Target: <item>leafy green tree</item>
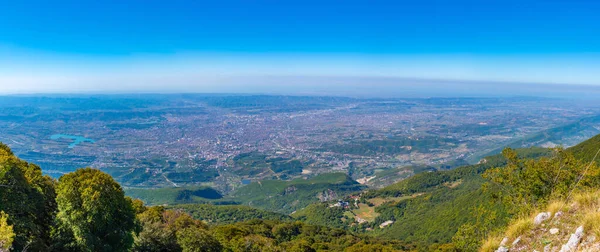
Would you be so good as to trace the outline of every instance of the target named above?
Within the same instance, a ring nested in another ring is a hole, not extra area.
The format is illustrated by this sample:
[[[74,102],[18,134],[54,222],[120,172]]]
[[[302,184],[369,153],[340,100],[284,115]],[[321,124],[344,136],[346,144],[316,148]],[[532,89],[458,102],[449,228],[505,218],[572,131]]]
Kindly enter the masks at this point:
[[[131,202],[133,208],[136,214],[140,214],[144,212],[148,209],[141,200],[137,199],[132,199],[128,197],[127,198],[132,201]]]
[[[119,184],[115,182],[111,176],[96,169],[84,168],[62,176],[59,180],[57,191],[58,212],[57,217],[58,230],[64,231],[55,233],[59,235],[72,235],[72,237],[57,237],[58,240],[72,240],[64,244],[68,247],[75,247],[80,251],[126,251],[130,249],[133,243],[133,232],[136,227],[134,209],[130,200],[124,197],[124,193]]]
[[[10,147],[5,144],[1,142],[0,143],[0,153],[2,153],[2,155],[11,156],[15,155],[14,154],[10,148]]]
[[[12,244],[15,235],[13,231],[13,227],[12,225],[8,225],[7,220],[8,216],[3,212],[0,212],[0,252],[5,252],[9,251],[12,246]]]
[[[183,252],[217,252],[222,250],[222,246],[208,231],[201,228],[194,226],[183,228],[177,232],[177,242],[181,247]]]
[[[30,250],[47,250],[50,240],[50,234],[51,228],[56,211],[54,180],[47,176],[43,175],[39,166],[25,162],[15,157],[10,149],[5,145],[0,142],[0,210],[8,214],[7,223],[13,226],[15,237],[12,245],[14,250],[20,251],[26,248]]]
[[[276,244],[275,240],[271,239],[271,238],[256,234],[251,234],[244,237],[240,237],[230,242],[230,246],[228,247],[230,251],[251,252],[273,252],[280,251],[279,247]]]
[[[388,252],[399,251],[390,246],[388,246],[380,244],[367,244],[364,242],[360,242],[353,245],[345,250],[343,251],[352,252],[368,251],[377,252]]]
[[[477,235],[477,227],[472,224],[468,223],[462,225],[452,239],[452,242],[458,251],[470,252],[474,252],[478,250],[480,243],[481,237]]]
[[[179,210],[166,210],[160,206],[149,207],[143,212],[137,215],[137,218],[141,224],[141,231],[135,237],[135,241],[133,251],[180,251],[185,250],[180,242],[179,232],[185,229],[194,228],[206,230],[207,226],[199,220],[195,220],[191,216],[184,212]],[[192,242],[189,237],[180,241]]]
[[[133,251],[146,252],[158,252],[181,251],[181,248],[177,242],[175,230],[169,229],[164,222],[164,207],[149,207],[137,217],[141,225],[141,231],[135,237],[135,241]]]
[[[300,234],[300,230],[301,224],[297,222],[295,223],[284,223],[277,225],[273,227],[272,232],[275,238],[278,242],[284,242],[292,240],[294,237]]]
[[[294,241],[289,243],[288,246],[289,248],[285,250],[287,251],[292,252],[315,252],[316,250],[311,247],[311,243],[305,239],[298,239]]]
[[[469,214],[474,220],[460,226],[455,234],[452,238],[452,243],[454,246],[455,250],[467,252],[472,251],[477,251],[481,244],[481,241],[485,239],[492,232],[502,226],[509,219],[503,214],[499,214],[495,208],[495,203],[492,201],[486,201],[475,207],[473,207]]]
[[[238,225],[228,224],[230,225],[224,225],[218,226],[212,229],[213,234],[218,241],[226,247],[232,247],[233,242],[249,234],[248,230],[243,229]]]

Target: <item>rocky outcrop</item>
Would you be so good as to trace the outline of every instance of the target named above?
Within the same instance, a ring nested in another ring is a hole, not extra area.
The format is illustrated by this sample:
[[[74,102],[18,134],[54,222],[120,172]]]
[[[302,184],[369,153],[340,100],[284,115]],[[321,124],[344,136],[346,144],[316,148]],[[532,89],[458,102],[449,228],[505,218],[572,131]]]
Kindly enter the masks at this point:
[[[503,246],[501,246],[495,251],[498,252],[508,252],[509,250],[509,249]]]
[[[584,234],[584,230],[583,226],[579,226],[581,227],[578,227],[574,234],[571,235],[567,243],[563,245],[560,251],[561,252],[569,252],[576,251],[577,247],[579,244]]]
[[[327,189],[326,191],[318,193],[317,196],[321,202],[325,202],[337,199],[338,197],[337,193],[334,191],[330,189]]]
[[[600,251],[600,243],[596,242],[596,236],[584,233],[584,226],[577,227],[574,233],[570,233],[560,230],[572,230],[577,226],[571,226],[573,222],[579,223],[572,218],[581,218],[574,212],[567,213],[558,211],[554,215],[550,212],[543,212],[536,215],[533,219],[533,229],[518,237],[510,242],[509,237],[505,237],[498,246],[495,252],[522,251],[539,251],[543,249],[544,252],[563,252],[586,251]],[[538,247],[540,243],[552,240],[556,241],[552,244],[546,244],[542,247]]]
[[[542,212],[544,213],[539,213],[534,219],[534,225],[538,225],[545,221],[549,219],[552,215],[550,212]]]
[[[379,225],[380,228],[385,228],[385,227],[394,223],[395,222],[391,220],[387,220],[389,221],[386,221]]]

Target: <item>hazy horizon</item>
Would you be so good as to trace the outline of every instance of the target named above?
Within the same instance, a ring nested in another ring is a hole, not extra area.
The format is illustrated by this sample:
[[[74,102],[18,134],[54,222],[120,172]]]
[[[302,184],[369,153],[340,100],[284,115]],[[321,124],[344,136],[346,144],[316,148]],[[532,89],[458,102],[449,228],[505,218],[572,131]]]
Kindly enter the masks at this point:
[[[188,88],[179,88],[162,89],[162,84],[158,83],[152,88],[148,86],[142,91],[134,89],[128,90],[76,90],[25,92],[0,92],[0,96],[9,96],[86,95],[176,94],[238,95],[281,95],[304,96],[331,96],[365,98],[414,98],[475,97],[530,97],[580,99],[594,99],[600,96],[600,86],[591,85],[551,84],[508,82],[445,80],[413,79],[405,78],[364,77],[331,77],[279,76],[268,78],[245,78],[245,84],[239,84],[234,81],[227,83],[220,82],[210,86],[205,86],[200,89]],[[284,82],[288,85],[277,85]]]
[[[564,91],[569,95],[580,92],[578,85],[600,86],[600,38],[596,31],[600,29],[595,12],[600,5],[594,2],[493,1],[484,3],[435,1],[415,2],[383,1],[369,4],[359,1],[246,2],[233,0],[221,2],[197,2],[175,1],[167,4],[156,2],[125,5],[115,2],[93,3],[47,3],[41,0],[35,4],[6,3],[0,11],[0,94],[39,93],[105,93],[192,92],[298,94],[328,94],[375,95],[397,95],[403,92],[409,95],[434,96],[439,94],[488,95],[500,90],[500,96],[509,91],[502,87],[490,87],[507,83],[533,83],[545,95],[564,95],[552,85],[565,84]],[[518,84],[507,84],[515,88],[516,95],[533,91]],[[425,92],[425,88],[442,89]],[[432,85],[425,82],[446,83]]]

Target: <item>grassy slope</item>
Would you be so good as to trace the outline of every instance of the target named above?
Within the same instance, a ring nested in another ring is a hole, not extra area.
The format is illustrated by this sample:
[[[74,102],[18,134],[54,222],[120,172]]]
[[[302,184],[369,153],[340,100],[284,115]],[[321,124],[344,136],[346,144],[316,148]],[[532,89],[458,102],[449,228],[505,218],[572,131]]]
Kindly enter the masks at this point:
[[[584,234],[577,250],[578,251],[598,251],[600,248],[600,244],[597,239],[589,239],[593,236],[597,238],[600,233],[600,214],[598,210],[600,206],[600,202],[597,196],[600,192],[597,190],[575,193],[568,202],[564,201],[553,201],[545,208],[532,212],[529,216],[525,216],[512,220],[502,233],[489,236],[482,246],[481,251],[496,251],[504,237],[508,238],[508,242],[504,245],[512,249],[518,249],[521,251],[543,251],[545,246],[549,246],[552,251],[558,251],[564,243],[565,245],[570,237],[580,225],[584,227]],[[552,217],[545,221],[540,225],[535,226],[534,221],[536,215],[543,212],[550,212]],[[517,237],[521,237],[519,243],[514,246],[511,245]],[[559,231],[554,235],[548,231],[554,227]],[[563,214],[559,216],[554,216],[559,210]]]
[[[595,188],[582,192],[575,192],[570,199],[570,203],[560,200],[551,200],[546,209],[542,209],[532,212],[531,215],[513,219],[506,228],[504,233],[490,236],[481,249],[483,251],[495,251],[504,237],[509,237],[508,245],[512,244],[512,242],[516,237],[521,236],[521,241],[518,246],[523,250],[543,250],[546,245],[551,246],[553,251],[558,249],[567,242],[571,233],[573,233],[578,226],[583,225],[585,229],[584,235],[600,235],[600,215],[598,211],[600,204],[598,200],[599,188]],[[593,137],[566,150],[570,152],[577,158],[586,161],[595,161],[597,164],[600,158],[593,159],[600,147],[600,134]],[[558,218],[553,218],[545,223],[544,226],[537,226],[532,225],[534,217],[539,213],[546,212],[556,213],[558,211],[564,212],[563,216]],[[578,249],[579,250],[589,249],[589,251],[597,251],[600,247],[600,243],[582,243]],[[553,235],[547,232],[551,228],[557,228],[560,232]]]

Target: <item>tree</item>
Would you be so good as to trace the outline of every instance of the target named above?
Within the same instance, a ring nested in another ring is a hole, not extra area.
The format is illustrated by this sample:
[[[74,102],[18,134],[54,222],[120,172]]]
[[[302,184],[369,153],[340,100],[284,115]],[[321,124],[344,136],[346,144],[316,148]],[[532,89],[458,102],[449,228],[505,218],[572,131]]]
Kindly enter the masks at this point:
[[[12,225],[8,225],[7,220],[8,216],[3,212],[0,211],[0,252],[6,252],[10,250],[14,239],[15,234],[14,234]]]
[[[177,231],[177,242],[181,247],[183,252],[217,252],[222,250],[222,245],[207,231],[201,228],[195,226],[191,226]]]
[[[288,249],[285,251],[294,252],[315,252],[316,250],[311,247],[311,242],[308,241],[304,239],[298,239],[296,240],[288,243]]]
[[[179,210],[165,210],[162,206],[147,207],[146,210],[138,215],[138,219],[142,225],[141,232],[135,236],[135,241],[133,251],[146,251],[144,252],[157,251],[165,252],[172,251],[180,251],[185,250],[185,246],[179,242],[185,242],[188,251],[193,251],[191,247],[197,241],[192,237],[185,237],[190,233],[196,232],[187,231],[182,233],[184,229],[193,228],[205,230],[207,228],[206,224],[194,219],[188,214]],[[211,236],[212,240],[216,240]]]
[[[300,230],[301,224],[299,223],[283,223],[277,225],[273,227],[272,232],[274,236],[275,239],[279,242],[284,242],[292,240],[294,237],[300,234]]]
[[[56,234],[71,235],[73,237],[55,237],[59,240],[71,240],[64,245],[75,247],[80,251],[128,251],[133,243],[133,232],[136,227],[135,218],[135,211],[130,200],[125,197],[122,189],[118,183],[113,180],[111,176],[96,169],[84,168],[62,176],[59,180],[57,191],[57,198],[58,208],[57,221],[58,229],[63,231]]]
[[[452,242],[459,251],[463,251],[468,252],[473,251],[477,251],[480,246],[481,237],[477,235],[477,227],[472,224],[468,223],[462,225],[452,239]]]
[[[229,244],[229,249],[233,251],[254,252],[272,252],[281,251],[277,245],[275,240],[258,234],[251,234],[244,237],[240,237],[233,240]]]
[[[0,153],[4,153],[2,154],[7,155],[11,156],[14,155],[11,149],[5,144],[1,142],[0,143]]]
[[[175,223],[177,218],[172,214],[165,211],[164,207],[157,206],[147,208],[144,212],[137,215],[137,217],[141,224],[141,231],[135,236],[134,251],[143,251],[147,252],[154,251],[161,251],[165,252],[172,251],[181,251],[181,248],[177,242],[176,235],[176,229],[169,224]],[[172,223],[167,223],[167,219],[171,222]]]
[[[388,245],[388,246],[380,244],[367,244],[364,242],[359,242],[348,248],[344,251],[353,252],[365,251],[382,252],[387,252],[398,251],[392,247]]]
[[[142,230],[135,238],[135,243],[132,251],[147,252],[157,251],[166,252],[172,251],[175,252],[181,251],[181,248],[177,242],[176,235],[169,230],[165,229],[164,224],[160,222],[154,222],[146,220],[141,220],[143,226]]]
[[[25,162],[15,157],[10,149],[5,145],[0,143],[0,211],[4,211],[8,216],[7,223],[12,226],[15,234],[12,246],[15,251],[20,251],[26,248],[30,250],[47,250],[50,240],[50,234],[51,228],[56,211],[55,193],[54,186],[55,182],[52,178],[43,175],[39,166]]]

